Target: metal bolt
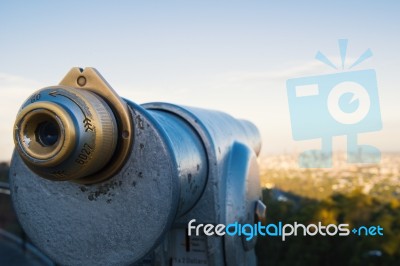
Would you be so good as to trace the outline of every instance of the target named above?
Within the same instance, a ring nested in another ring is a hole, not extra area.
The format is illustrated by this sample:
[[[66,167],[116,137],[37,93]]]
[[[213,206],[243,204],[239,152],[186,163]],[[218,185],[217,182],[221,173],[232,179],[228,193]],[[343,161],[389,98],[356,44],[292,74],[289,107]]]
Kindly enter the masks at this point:
[[[87,81],[85,77],[83,76],[79,76],[77,80],[78,85],[82,87],[85,86]]]

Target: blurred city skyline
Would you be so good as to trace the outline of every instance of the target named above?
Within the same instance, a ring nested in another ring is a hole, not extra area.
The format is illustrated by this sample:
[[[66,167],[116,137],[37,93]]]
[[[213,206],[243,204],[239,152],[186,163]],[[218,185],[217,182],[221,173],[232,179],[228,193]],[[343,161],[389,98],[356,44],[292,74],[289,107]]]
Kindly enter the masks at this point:
[[[374,56],[353,69],[374,69],[377,75],[383,124],[383,130],[359,135],[360,142],[376,146],[384,152],[400,151],[400,107],[398,103],[400,78],[398,74],[400,58],[398,51],[400,40],[400,3],[394,2],[389,4],[370,1],[336,1],[332,3],[321,3],[310,1],[299,3],[268,3],[263,1],[239,2],[223,1],[216,3],[211,1],[191,2],[178,1],[160,2],[151,2],[122,1],[117,4],[104,1],[71,1],[65,2],[37,1],[33,2],[1,1],[0,6],[0,161],[10,160],[13,147],[12,130],[15,116],[22,102],[36,90],[46,86],[56,85],[71,68],[76,66],[97,68],[120,95],[137,103],[163,101],[224,111],[236,117],[250,120],[258,126],[263,138],[263,153],[293,153],[320,146],[318,141],[294,141],[292,137],[286,90],[286,80],[291,78],[341,72],[331,69],[313,58],[318,51],[324,52],[335,64],[341,63],[337,41],[344,38],[349,39],[347,67],[369,47]],[[334,150],[345,150],[345,137],[334,138]]]

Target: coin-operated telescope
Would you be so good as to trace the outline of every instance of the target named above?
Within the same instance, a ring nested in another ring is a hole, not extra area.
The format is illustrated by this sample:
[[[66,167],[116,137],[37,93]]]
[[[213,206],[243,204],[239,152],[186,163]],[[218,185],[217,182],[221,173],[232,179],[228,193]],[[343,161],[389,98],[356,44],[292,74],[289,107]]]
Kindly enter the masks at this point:
[[[247,121],[235,119],[225,113],[164,103],[151,103],[140,105],[120,97],[94,68],[73,68],[58,85],[44,88],[31,95],[23,104],[17,116],[14,129],[15,150],[10,168],[10,185],[14,206],[20,222],[32,241],[53,260],[62,265],[130,265],[136,263],[140,265],[254,265],[256,261],[254,253],[254,241],[247,241],[244,236],[210,236],[203,234],[189,236],[187,232],[188,222],[195,218],[198,224],[227,224],[237,222],[254,224],[265,216],[265,206],[260,200],[261,194],[257,158],[261,144],[259,132],[253,124]]]

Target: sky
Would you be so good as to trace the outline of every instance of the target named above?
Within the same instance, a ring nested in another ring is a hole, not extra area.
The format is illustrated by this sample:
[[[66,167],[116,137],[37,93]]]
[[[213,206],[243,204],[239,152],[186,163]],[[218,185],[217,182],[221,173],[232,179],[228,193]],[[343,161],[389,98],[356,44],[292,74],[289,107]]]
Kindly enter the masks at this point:
[[[348,39],[347,66],[356,59],[368,48],[373,52],[373,56],[352,70],[372,69],[376,70],[383,127],[382,131],[359,134],[359,141],[373,145],[384,151],[400,151],[400,92],[398,87],[400,83],[400,2],[394,1],[316,1],[237,1],[0,1],[0,160],[10,160],[13,148],[12,130],[15,117],[22,102],[37,89],[57,84],[71,67],[96,67],[120,95],[137,103],[161,101],[224,111],[236,117],[250,120],[260,129],[263,140],[263,154],[296,152],[320,145],[318,140],[295,141],[292,136],[286,86],[286,80],[292,78],[339,73],[344,70],[330,68],[315,59],[316,51],[321,51],[336,64],[341,63],[337,39]],[[345,137],[335,137],[335,149],[343,149]]]

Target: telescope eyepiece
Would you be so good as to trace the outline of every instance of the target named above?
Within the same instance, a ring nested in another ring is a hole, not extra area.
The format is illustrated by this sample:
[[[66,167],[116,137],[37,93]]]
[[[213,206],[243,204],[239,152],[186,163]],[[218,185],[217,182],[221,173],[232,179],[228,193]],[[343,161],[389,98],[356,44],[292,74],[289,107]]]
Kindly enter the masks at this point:
[[[89,67],[84,69],[76,67],[71,69],[58,85],[44,88],[31,95],[22,106],[17,116],[14,126],[14,141],[17,153],[22,159],[27,167],[41,177],[52,180],[60,181],[69,180],[82,184],[91,184],[100,182],[112,177],[121,170],[130,154],[133,141],[133,127],[132,114],[125,100],[120,97],[105,80],[96,69]]]
[[[25,102],[17,116],[14,132],[14,137],[17,150],[28,167],[45,178],[53,180],[78,180],[97,172],[107,165],[115,151],[118,140],[118,130],[115,117],[110,107],[101,97],[92,92],[63,86],[45,88],[35,93]]]
[[[76,130],[73,121],[66,111],[60,105],[47,101],[31,103],[22,108],[17,116],[14,136],[16,147],[22,157],[28,162],[37,166],[44,167],[51,167],[60,164],[71,152],[71,147],[75,145]]]

